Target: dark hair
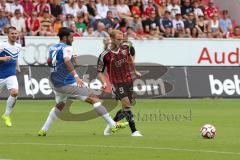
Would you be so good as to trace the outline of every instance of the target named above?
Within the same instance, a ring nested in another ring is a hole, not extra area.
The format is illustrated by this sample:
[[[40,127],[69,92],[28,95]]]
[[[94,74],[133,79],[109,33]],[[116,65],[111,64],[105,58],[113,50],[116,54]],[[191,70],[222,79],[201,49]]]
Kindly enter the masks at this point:
[[[193,36],[193,34],[194,28],[196,31],[196,37],[200,36],[199,35],[199,32],[197,28],[195,27],[191,29],[191,36]]]
[[[228,14],[228,10],[224,10],[223,9],[222,14]]]
[[[69,28],[65,27],[62,27],[59,29],[58,36],[60,39],[61,40],[62,40],[64,36],[69,36],[72,32],[73,34],[73,30]]]

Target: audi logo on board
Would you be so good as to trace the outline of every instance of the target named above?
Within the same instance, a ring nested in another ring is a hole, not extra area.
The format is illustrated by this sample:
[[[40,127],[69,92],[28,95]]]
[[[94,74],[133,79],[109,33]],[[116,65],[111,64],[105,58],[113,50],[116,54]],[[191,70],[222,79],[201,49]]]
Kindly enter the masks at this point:
[[[24,50],[22,54],[19,58],[27,65],[45,65],[47,63],[48,51],[50,46],[54,44],[43,44],[45,43],[38,44],[28,43],[24,49]]]

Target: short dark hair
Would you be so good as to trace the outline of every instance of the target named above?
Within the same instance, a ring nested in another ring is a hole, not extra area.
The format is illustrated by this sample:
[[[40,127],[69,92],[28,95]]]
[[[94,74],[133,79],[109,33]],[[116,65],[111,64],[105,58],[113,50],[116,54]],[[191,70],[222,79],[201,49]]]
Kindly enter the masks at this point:
[[[228,10],[223,10],[222,13],[224,14],[228,14]]]
[[[60,39],[61,40],[62,40],[64,36],[69,36],[72,32],[73,34],[73,30],[69,28],[65,27],[62,27],[59,29],[58,36]]]

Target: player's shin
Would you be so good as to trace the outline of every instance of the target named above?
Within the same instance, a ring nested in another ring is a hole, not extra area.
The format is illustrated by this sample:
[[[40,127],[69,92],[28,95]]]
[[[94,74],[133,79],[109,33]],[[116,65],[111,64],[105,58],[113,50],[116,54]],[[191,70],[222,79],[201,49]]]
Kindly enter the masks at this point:
[[[5,114],[3,115],[8,116],[9,116],[13,109],[15,105],[17,99],[18,98],[11,95],[8,97],[8,98],[6,106]]]
[[[133,114],[131,110],[131,107],[125,107],[123,110],[124,116],[125,114],[126,119],[129,123],[129,128],[130,126],[132,132],[133,134],[136,130],[137,131],[135,124],[134,118]]]
[[[49,113],[48,117],[42,128],[43,131],[48,131],[48,130],[50,126],[57,117],[57,116],[61,110],[59,109],[63,108],[63,107],[65,104],[61,102],[58,104],[54,107],[53,107]]]
[[[93,106],[98,115],[102,116],[107,123],[108,123],[110,127],[113,127],[116,123],[111,117],[106,109],[101,103],[102,102],[97,102],[93,104]]]
[[[120,109],[116,114],[113,120],[116,122],[120,121],[121,120],[125,117],[125,115],[122,109]]]

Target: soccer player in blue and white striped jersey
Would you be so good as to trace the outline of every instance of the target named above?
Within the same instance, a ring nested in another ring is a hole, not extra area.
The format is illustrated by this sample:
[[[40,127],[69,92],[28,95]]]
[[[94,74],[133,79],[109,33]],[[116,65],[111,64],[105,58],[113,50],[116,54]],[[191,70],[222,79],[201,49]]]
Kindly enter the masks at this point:
[[[10,115],[16,102],[18,94],[18,83],[16,75],[16,72],[20,72],[20,68],[18,64],[18,57],[21,51],[22,51],[21,46],[21,45],[16,43],[18,36],[18,32],[15,27],[9,27],[8,30],[8,40],[4,42],[0,43],[0,93],[2,92],[4,88],[7,88],[10,93],[10,94],[7,100],[6,108],[5,112],[2,116],[2,118],[7,126],[10,127],[12,126],[12,121],[11,123]]]

